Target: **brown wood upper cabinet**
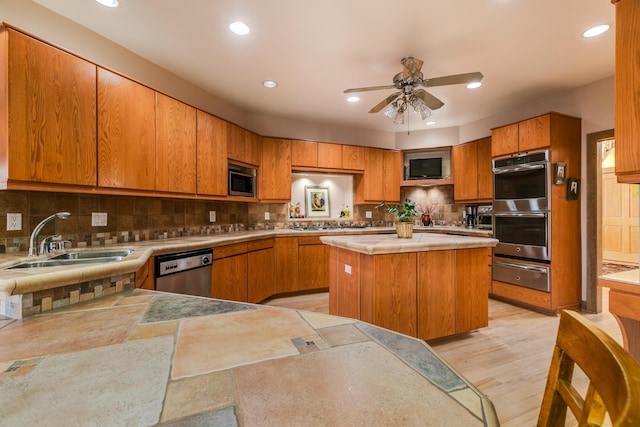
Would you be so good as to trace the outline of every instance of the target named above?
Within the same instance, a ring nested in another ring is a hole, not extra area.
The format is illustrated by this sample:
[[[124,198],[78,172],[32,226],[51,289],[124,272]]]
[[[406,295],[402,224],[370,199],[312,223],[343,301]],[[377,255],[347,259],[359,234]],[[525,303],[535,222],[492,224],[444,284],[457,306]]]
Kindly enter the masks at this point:
[[[492,141],[491,137],[488,137],[452,147],[451,153],[452,157],[452,173],[454,185],[454,200],[457,202],[484,202],[491,201],[493,192],[492,187],[491,145]]]
[[[364,149],[364,174],[355,176],[355,198],[357,203],[380,203],[381,201],[392,202],[399,202],[400,196],[400,185],[402,178],[402,152],[366,147]]]
[[[291,140],[271,138],[263,138],[262,155],[262,162],[259,171],[259,196],[261,200],[280,201],[291,201]]]
[[[342,145],[342,168],[350,170],[364,170],[365,147],[361,146]]]
[[[155,190],[155,92],[149,88],[105,69],[98,68],[98,185],[104,187],[144,190]]]
[[[1,27],[0,32],[0,100],[5,103],[0,109],[0,136],[3,168],[0,172],[0,182],[23,181],[45,183],[84,185],[95,185],[97,180],[96,167],[96,66],[90,63],[9,28]]]
[[[615,137],[616,159],[615,170],[618,182],[625,183],[640,183],[640,152],[638,145],[640,138],[640,73],[640,61],[638,61],[638,52],[640,48],[640,32],[637,27],[640,20],[640,3],[635,0],[614,0],[616,11],[615,105]]]
[[[343,169],[343,164],[342,158],[343,156],[343,149],[341,144],[310,141],[292,140],[291,143],[292,154],[291,152],[292,167],[331,169]]]
[[[196,194],[196,109],[181,102],[160,93],[156,93],[156,162],[157,166],[156,189],[160,191]]]
[[[550,137],[551,133],[551,114],[547,114],[493,129],[492,130],[492,157],[498,157],[518,154],[549,147],[551,143]]]
[[[255,166],[260,165],[261,159],[261,137],[254,133],[240,127],[232,123],[228,123],[227,154],[228,158],[243,163]]]
[[[197,141],[196,148],[197,152],[196,156],[197,160],[197,194],[208,195],[226,196],[228,191],[227,134],[227,122],[198,109],[197,114]]]

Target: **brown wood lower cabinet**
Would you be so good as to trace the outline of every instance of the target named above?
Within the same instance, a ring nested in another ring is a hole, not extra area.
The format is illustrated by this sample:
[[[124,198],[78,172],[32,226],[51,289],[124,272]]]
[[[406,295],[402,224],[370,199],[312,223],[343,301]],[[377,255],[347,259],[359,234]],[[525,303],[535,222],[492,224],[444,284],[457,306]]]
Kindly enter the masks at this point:
[[[238,244],[215,248],[213,258],[211,297],[214,298],[245,302],[248,300],[247,289],[247,243]]]
[[[331,314],[354,318],[412,336],[427,340],[471,331],[488,325],[488,293],[491,280],[491,248],[480,248],[377,255],[362,254],[335,247],[330,247],[330,278],[329,309]]]
[[[267,239],[248,243],[247,264],[247,276],[248,302],[253,303],[258,303],[272,296],[276,293],[275,278],[275,258],[274,239]]]
[[[329,255],[329,246],[322,244],[318,236],[310,236],[308,237],[302,237],[298,238],[298,290],[306,290],[326,288],[329,286],[329,271],[328,267]]]

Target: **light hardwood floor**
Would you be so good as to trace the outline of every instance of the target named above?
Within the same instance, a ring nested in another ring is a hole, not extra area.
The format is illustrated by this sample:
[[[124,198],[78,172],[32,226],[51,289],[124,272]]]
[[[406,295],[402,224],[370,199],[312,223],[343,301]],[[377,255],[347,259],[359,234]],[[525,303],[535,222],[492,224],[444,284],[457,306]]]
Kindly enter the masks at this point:
[[[497,301],[489,300],[489,327],[470,333],[434,341],[429,343],[442,358],[492,400],[496,409],[502,427],[535,427],[560,318],[544,315]],[[328,292],[275,299],[265,304],[324,313],[328,313]],[[603,312],[599,314],[581,313],[622,344],[621,332],[616,321],[607,310],[608,295],[604,291]],[[575,380],[583,389],[587,382],[579,371]]]

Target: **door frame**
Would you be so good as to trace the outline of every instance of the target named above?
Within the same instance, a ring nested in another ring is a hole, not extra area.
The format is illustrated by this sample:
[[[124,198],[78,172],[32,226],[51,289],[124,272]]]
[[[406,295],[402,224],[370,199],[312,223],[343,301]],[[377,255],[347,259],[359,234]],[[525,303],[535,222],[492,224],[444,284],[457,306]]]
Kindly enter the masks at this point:
[[[603,131],[587,134],[587,147],[586,166],[587,178],[586,219],[586,291],[586,299],[582,305],[582,309],[589,312],[598,313],[602,312],[602,291],[597,285],[598,277],[602,271],[602,263],[601,250],[602,246],[601,237],[602,227],[601,220],[602,216],[601,209],[601,184],[600,180],[601,166],[598,162],[598,145],[601,141],[615,138],[614,128]],[[596,236],[591,239],[587,236]]]

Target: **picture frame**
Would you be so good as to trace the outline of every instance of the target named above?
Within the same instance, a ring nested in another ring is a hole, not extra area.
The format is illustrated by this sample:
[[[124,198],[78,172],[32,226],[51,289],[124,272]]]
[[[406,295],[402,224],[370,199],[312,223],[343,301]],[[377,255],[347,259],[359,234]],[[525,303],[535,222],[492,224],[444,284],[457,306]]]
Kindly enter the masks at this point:
[[[579,192],[580,180],[577,178],[568,178],[567,183],[567,200],[578,200],[579,196]]]
[[[560,162],[556,162],[555,164],[554,177],[554,184],[564,184],[565,182],[566,170],[566,163]]]
[[[312,186],[305,186],[305,202],[306,218],[330,218],[330,210],[329,189],[328,187]]]

